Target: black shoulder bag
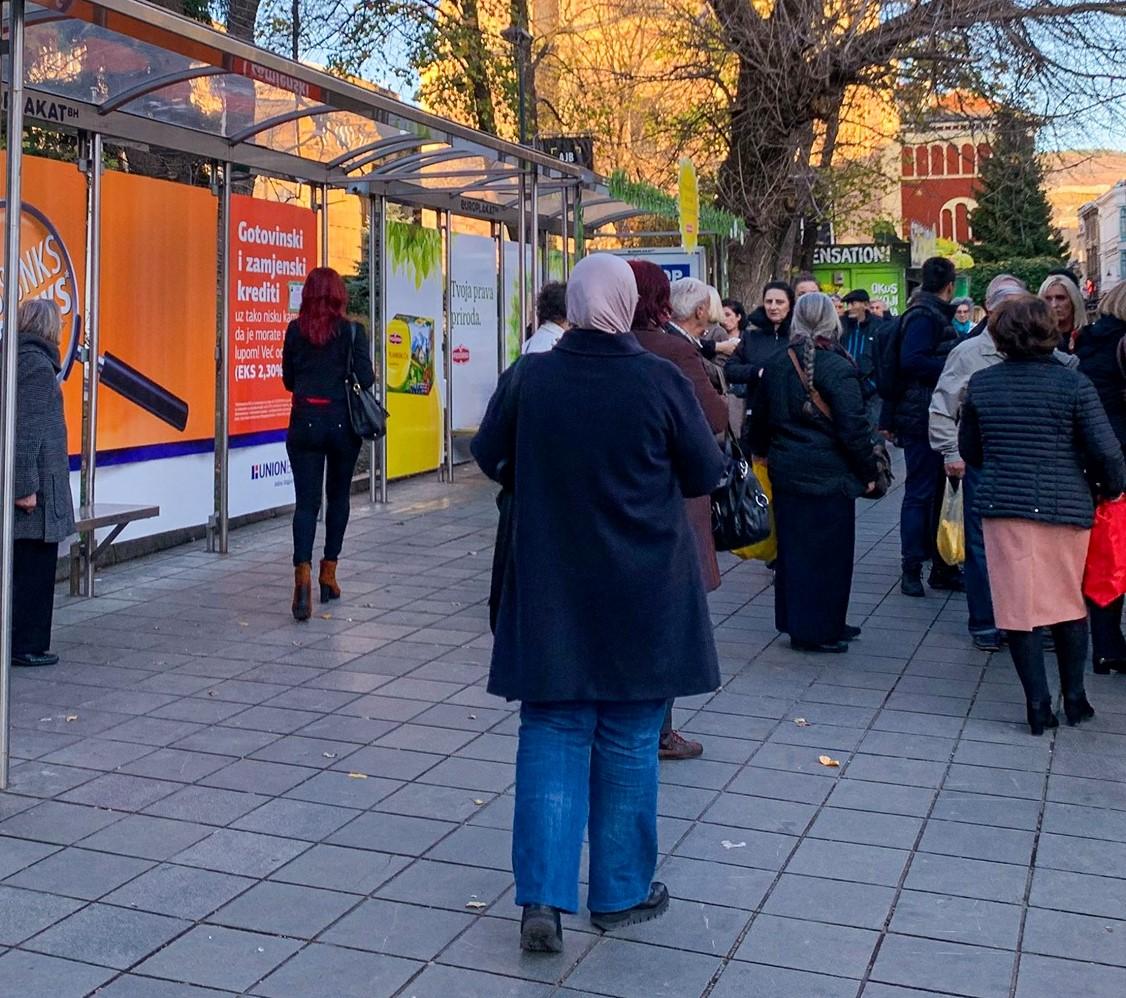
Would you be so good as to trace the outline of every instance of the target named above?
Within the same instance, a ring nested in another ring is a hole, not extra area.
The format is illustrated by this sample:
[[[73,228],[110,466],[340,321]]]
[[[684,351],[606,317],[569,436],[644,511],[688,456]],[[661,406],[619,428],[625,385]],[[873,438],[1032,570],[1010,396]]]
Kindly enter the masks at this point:
[[[729,469],[711,496],[712,530],[716,551],[729,551],[761,542],[771,534],[769,501],[729,427],[727,427],[724,451],[729,461]]]
[[[363,389],[354,375],[354,352],[359,325],[351,322],[352,337],[348,350],[345,382],[350,420],[353,432],[362,439],[377,440],[386,435],[389,414],[379,402],[372,389]]]

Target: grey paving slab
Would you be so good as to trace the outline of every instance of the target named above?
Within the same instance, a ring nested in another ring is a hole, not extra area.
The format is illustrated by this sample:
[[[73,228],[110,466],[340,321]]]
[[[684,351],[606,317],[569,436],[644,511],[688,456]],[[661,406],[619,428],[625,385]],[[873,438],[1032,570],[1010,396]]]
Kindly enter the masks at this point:
[[[386,882],[410,864],[407,858],[384,853],[320,844],[315,846],[274,872],[271,879],[278,881],[366,895]]]
[[[248,878],[171,864],[161,864],[110,894],[104,899],[109,903],[139,910],[200,920],[229,900],[254,885],[255,881]]]
[[[433,965],[426,968],[410,985],[406,992],[412,998],[448,998],[451,994],[468,998],[545,998],[555,992],[551,986],[524,980],[450,966]]]
[[[220,829],[174,856],[177,863],[236,875],[263,878],[309,848],[307,843],[277,836],[229,829]]]
[[[581,962],[578,967],[566,980],[568,988],[627,998],[643,994],[658,998],[676,998],[688,994],[701,994],[721,964],[718,958],[617,939],[607,938],[600,941]]]
[[[209,916],[208,921],[215,924],[301,939],[311,939],[355,906],[358,898],[352,895],[296,885],[266,881],[257,883],[247,891]]]
[[[0,835],[11,836],[59,845],[69,845],[121,819],[121,815],[92,807],[56,801],[44,801],[29,809],[24,810],[0,823]],[[0,859],[0,870],[4,865]]]
[[[757,998],[792,998],[799,995],[803,998],[855,998],[859,989],[859,981],[753,963],[732,963],[726,966],[715,989],[711,992],[712,998],[746,998],[753,995]]]
[[[923,893],[906,889],[898,898],[890,925],[890,930],[897,933],[1012,950],[1017,948],[1023,913],[1018,904],[1004,904],[972,898]]]
[[[302,947],[300,942],[267,935],[220,927],[199,925],[135,968],[136,973],[187,983],[240,992],[246,990]]]
[[[97,991],[98,998],[218,998],[229,996],[232,992],[203,988],[192,985],[155,979],[150,977],[143,977],[133,974],[125,974],[115,979]]]
[[[880,936],[877,931],[763,914],[757,917],[735,955],[739,959],[797,970],[859,979],[863,977]]]
[[[1021,956],[1015,998],[1051,998],[1064,992],[1080,994],[1087,998],[1117,998],[1126,993],[1126,969],[1099,965],[1073,960],[1049,958],[1026,953]]]
[[[832,924],[878,930],[884,926],[896,897],[895,888],[867,884],[849,883],[823,878],[784,874],[778,881],[762,909],[765,913],[793,918],[827,922]]]
[[[1013,952],[983,947],[965,945],[948,941],[889,934],[882,942],[871,976],[873,981],[939,991],[971,998],[1004,998],[1008,995],[1016,956]]]
[[[100,853],[69,846],[50,855],[5,881],[8,885],[88,900],[97,899],[148,870],[153,864],[142,859]]]
[[[23,948],[56,956],[125,970],[191,927],[191,921],[121,908],[107,904],[92,904],[69,916],[24,943]]]
[[[0,886],[0,945],[14,946],[33,936],[69,915],[83,906],[83,901],[33,891]]]
[[[476,922],[499,920],[481,919],[467,911],[459,912],[378,899],[370,899],[363,902],[320,936],[322,941],[337,945],[418,960],[429,961],[442,954],[453,940]],[[501,922],[511,944],[513,930],[509,922]],[[509,946],[507,950],[519,952],[518,948]],[[464,965],[478,968],[478,962]]]
[[[116,971],[103,967],[97,967],[36,953],[17,950],[10,950],[0,956],[0,982],[4,983],[6,992],[14,995],[47,996],[54,998],[81,998],[115,975]]]

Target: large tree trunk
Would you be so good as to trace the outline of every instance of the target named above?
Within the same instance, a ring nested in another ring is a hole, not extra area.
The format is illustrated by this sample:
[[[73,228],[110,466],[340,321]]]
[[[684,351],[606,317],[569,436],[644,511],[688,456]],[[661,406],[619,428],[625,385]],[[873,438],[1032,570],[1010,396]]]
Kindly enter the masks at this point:
[[[498,134],[495,110],[488,72],[489,54],[485,46],[484,37],[480,25],[478,0],[462,0],[463,24],[458,45],[463,49],[461,57],[469,84],[476,126],[479,130],[494,135]]]

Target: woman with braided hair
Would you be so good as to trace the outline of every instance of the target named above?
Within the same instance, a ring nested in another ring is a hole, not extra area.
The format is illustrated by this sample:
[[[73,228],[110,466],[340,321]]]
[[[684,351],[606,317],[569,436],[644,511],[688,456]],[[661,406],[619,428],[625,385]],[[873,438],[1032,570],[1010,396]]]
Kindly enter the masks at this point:
[[[751,412],[746,444],[756,459],[769,462],[778,546],[775,591],[777,629],[789,635],[793,649],[808,652],[845,652],[861,630],[846,623],[855,545],[854,499],[873,489],[877,471],[857,366],[840,345],[841,325],[831,298],[819,292],[802,295],[794,309],[789,349],[768,361]],[[817,396],[829,412],[825,416],[813,399]]]

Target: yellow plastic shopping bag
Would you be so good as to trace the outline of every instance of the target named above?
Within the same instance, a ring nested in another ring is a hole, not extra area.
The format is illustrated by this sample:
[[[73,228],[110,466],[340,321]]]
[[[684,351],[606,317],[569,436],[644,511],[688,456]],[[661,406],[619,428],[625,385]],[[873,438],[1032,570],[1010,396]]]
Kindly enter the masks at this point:
[[[959,483],[947,479],[940,515],[937,537],[937,551],[945,563],[951,566],[956,566],[965,562],[965,539],[963,491]]]
[[[735,549],[731,552],[743,560],[759,560],[769,563],[777,558],[777,539],[774,526],[772,489],[768,473],[767,465],[755,461],[753,465],[753,470],[767,499],[771,502],[770,517],[771,531],[768,537],[762,541],[743,548]]]

